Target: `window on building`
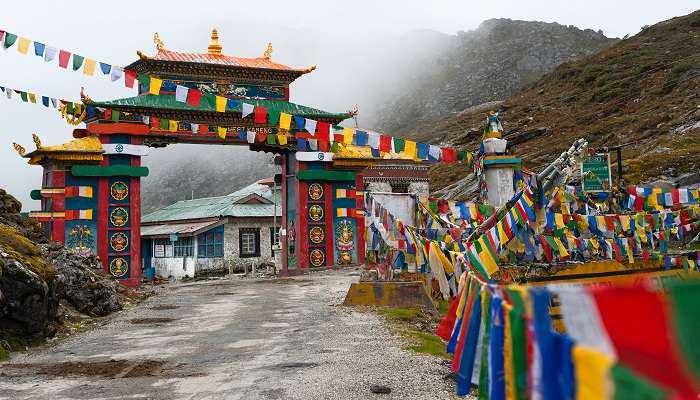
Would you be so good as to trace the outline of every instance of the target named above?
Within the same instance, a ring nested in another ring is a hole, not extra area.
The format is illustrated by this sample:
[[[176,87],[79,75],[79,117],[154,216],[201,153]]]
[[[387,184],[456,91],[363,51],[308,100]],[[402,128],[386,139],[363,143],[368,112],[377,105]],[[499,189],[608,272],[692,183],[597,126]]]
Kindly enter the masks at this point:
[[[168,239],[155,239],[153,242],[153,257],[158,258],[173,257],[173,243]]]
[[[173,243],[174,249],[174,257],[185,257],[189,256],[190,257],[194,255],[193,241],[193,237],[180,237],[177,241]]]
[[[390,183],[392,193],[408,193],[409,186],[410,182],[392,182],[394,183]]]
[[[198,241],[198,257],[208,258],[211,257],[223,257],[223,231],[210,231],[202,234],[198,235],[197,239]]]
[[[240,257],[244,258],[247,257],[260,257],[260,230],[257,228],[239,228],[239,245]]]
[[[279,245],[280,243],[280,236],[279,232],[280,228],[270,227],[270,240],[271,246],[270,250],[271,252],[271,256],[274,255],[273,250],[274,246]]]

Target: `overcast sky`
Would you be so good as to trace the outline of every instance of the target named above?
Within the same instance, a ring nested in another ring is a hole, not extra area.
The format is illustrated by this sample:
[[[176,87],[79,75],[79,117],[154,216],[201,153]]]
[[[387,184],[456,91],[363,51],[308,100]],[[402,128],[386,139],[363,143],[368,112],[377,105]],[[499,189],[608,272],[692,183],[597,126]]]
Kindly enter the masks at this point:
[[[647,0],[530,1],[526,0],[478,1],[353,0],[275,1],[200,1],[164,0],[71,2],[26,0],[5,2],[0,18],[0,29],[101,61],[124,66],[135,60],[137,50],[153,54],[152,33],[159,32],[167,48],[178,51],[206,52],[211,27],[218,27],[225,54],[251,57],[261,55],[268,41],[272,41],[274,47],[273,60],[298,67],[318,64],[318,70],[299,79],[292,87],[292,101],[332,111],[345,111],[357,103],[360,107],[360,115],[376,96],[377,86],[370,84],[374,63],[381,62],[382,47],[409,31],[428,29],[450,34],[476,28],[482,20],[499,17],[552,22],[603,31],[608,36],[620,37],[637,33],[642,26],[691,12],[700,5],[697,0],[668,0],[663,2]],[[45,144],[57,144],[71,139],[72,127],[62,121],[59,115],[42,107],[0,97],[0,186],[23,201],[25,210],[38,208],[38,203],[29,200],[29,191],[40,187],[40,166],[30,166],[13,151],[11,143],[17,141],[29,150],[34,149],[30,134],[37,132]],[[0,85],[77,101],[81,85],[93,99],[107,99],[131,96],[133,92],[113,83],[99,73],[92,77],[84,77],[82,73],[58,69],[56,61],[46,65],[37,56],[21,56],[14,45],[10,50],[0,53]],[[406,43],[405,52],[411,52],[410,43]]]

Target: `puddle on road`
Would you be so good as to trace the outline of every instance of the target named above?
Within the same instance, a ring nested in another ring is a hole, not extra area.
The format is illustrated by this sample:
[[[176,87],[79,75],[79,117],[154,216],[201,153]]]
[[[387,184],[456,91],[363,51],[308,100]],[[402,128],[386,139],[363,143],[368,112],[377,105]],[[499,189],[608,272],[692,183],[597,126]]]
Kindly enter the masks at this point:
[[[311,362],[295,362],[291,363],[283,363],[277,364],[272,366],[272,368],[277,369],[287,369],[308,368],[312,368],[320,366],[320,364]]]
[[[146,325],[151,324],[158,324],[172,322],[176,320],[173,318],[135,318],[128,321],[132,324]]]
[[[37,374],[59,377],[82,376],[98,376],[110,378],[127,378],[151,376],[160,376],[165,362],[157,360],[148,360],[136,362],[125,360],[111,360],[102,362],[66,362],[50,364],[40,363],[32,364],[7,364],[3,365],[3,369],[9,376],[33,376]]]
[[[217,292],[213,294],[217,296],[231,296],[236,294],[233,292]]]

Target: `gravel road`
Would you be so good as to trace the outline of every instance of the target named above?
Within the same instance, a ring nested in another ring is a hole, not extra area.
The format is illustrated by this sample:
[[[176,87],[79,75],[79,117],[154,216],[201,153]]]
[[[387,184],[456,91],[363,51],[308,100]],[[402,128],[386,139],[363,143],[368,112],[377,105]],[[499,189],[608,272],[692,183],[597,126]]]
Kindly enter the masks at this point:
[[[449,372],[449,365],[439,358],[417,354],[401,348],[401,340],[388,331],[382,318],[374,314],[339,306],[351,282],[358,279],[356,270],[318,272],[290,279],[256,281],[240,279],[169,285],[158,295],[129,310],[121,312],[97,329],[72,337],[53,346],[14,355],[13,359],[0,365],[0,398],[5,399],[384,399],[454,399],[454,381],[445,377]],[[375,394],[369,391],[371,385],[383,385],[391,388],[391,394]]]

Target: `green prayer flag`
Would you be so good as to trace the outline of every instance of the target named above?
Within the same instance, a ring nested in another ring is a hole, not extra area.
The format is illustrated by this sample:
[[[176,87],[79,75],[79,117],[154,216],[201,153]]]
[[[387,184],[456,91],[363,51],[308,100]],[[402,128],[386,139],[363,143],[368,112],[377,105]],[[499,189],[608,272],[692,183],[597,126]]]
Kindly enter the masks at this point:
[[[616,364],[611,368],[610,373],[613,382],[614,392],[613,400],[659,400],[667,398],[668,393],[648,380],[640,376],[628,368]]]
[[[268,121],[269,125],[276,126],[279,122],[280,115],[280,111],[274,110],[268,110]]]
[[[489,290],[485,290],[481,293],[485,297],[482,313],[483,335],[481,344],[481,356],[479,382],[478,400],[488,400],[489,394],[489,379],[488,375],[489,357],[490,330],[491,314],[491,295]]]
[[[394,148],[394,152],[397,153],[403,152],[405,148],[405,140],[400,138],[394,137],[393,140]]]
[[[268,134],[266,139],[266,143],[272,145],[276,144],[276,135],[272,134]],[[279,114],[278,115],[279,117]]]
[[[66,113],[72,115],[74,111],[74,104],[71,102],[67,102],[66,105]]]
[[[120,111],[116,110],[112,110],[111,116],[111,120],[115,122],[118,122],[120,118]]]
[[[463,161],[467,160],[467,154],[466,150],[457,150],[457,157],[458,161]]]
[[[169,128],[169,120],[167,119],[160,119],[160,128],[163,130],[168,130]]]
[[[338,143],[334,141],[331,145],[331,152],[336,153],[338,152],[340,147]]]
[[[5,36],[3,44],[4,48],[8,48],[12,46],[16,41],[18,37],[14,34],[7,32],[5,32]]]
[[[72,55],[73,59],[73,69],[74,71],[79,69],[82,65],[85,57],[75,54]]]
[[[696,281],[690,280],[688,281],[677,281],[670,285],[670,294],[672,299],[673,307],[672,307],[678,341],[684,357],[695,377],[700,377],[700,347],[697,340],[698,328],[700,325],[700,292]]]
[[[28,97],[27,93],[22,91],[21,93],[20,91],[20,96],[22,100],[22,101],[27,102],[28,102]]]

